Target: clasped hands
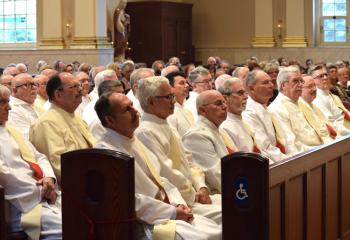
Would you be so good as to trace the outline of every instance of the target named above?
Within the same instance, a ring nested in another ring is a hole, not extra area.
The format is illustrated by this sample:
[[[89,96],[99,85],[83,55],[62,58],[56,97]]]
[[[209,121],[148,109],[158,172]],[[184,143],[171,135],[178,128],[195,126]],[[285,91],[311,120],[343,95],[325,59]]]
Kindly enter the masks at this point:
[[[55,186],[54,179],[50,177],[45,177],[37,181],[37,185],[40,186],[42,186],[42,198],[48,202],[50,204],[54,204],[56,201],[58,195],[56,191]]]

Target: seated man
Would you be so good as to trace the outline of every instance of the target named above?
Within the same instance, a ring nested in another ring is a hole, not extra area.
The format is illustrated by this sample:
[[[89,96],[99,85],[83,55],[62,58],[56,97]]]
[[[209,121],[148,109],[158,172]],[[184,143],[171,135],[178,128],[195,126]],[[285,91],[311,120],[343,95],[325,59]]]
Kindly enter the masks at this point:
[[[181,72],[172,72],[166,76],[172,88],[172,91],[175,95],[175,106],[174,113],[169,116],[167,120],[170,125],[177,130],[181,137],[182,137],[191,126],[194,125],[194,119],[192,113],[189,109],[185,108],[184,105],[185,100],[188,96],[189,92],[189,86],[185,78],[185,75]]]
[[[154,154],[155,154],[161,165],[160,172],[161,176],[167,178],[171,183],[177,187],[188,205],[192,207],[194,212],[214,220],[221,225],[221,210],[220,206],[211,204],[213,196],[209,196],[209,192],[205,182],[204,174],[202,169],[192,162],[191,155],[186,152],[179,135],[176,130],[171,127],[167,122],[166,118],[174,112],[174,96],[171,91],[171,87],[167,79],[163,77],[150,77],[139,81],[139,97],[141,105],[144,111],[139,128],[136,131],[136,135],[145,146]],[[221,195],[214,196],[214,201],[221,204]]]
[[[133,103],[134,108],[139,112],[141,118],[143,111],[140,105],[140,103],[138,97],[138,82],[141,78],[142,79],[149,77],[154,76],[154,72],[153,69],[147,68],[138,68],[140,69],[136,69],[131,73],[130,78],[131,91],[128,92],[127,96]]]
[[[183,137],[183,141],[186,149],[192,153],[194,162],[200,166],[205,171],[205,179],[209,189],[210,189],[211,193],[221,193],[221,158],[236,150],[237,150],[232,141],[226,134],[226,139],[221,136],[219,129],[220,124],[226,119],[227,115],[226,109],[227,107],[224,97],[216,90],[208,90],[199,94],[197,98],[197,109],[199,116],[197,123],[192,127],[189,130]]]
[[[271,163],[284,159],[286,150],[283,143],[279,142],[277,138],[270,114],[267,110],[267,105],[273,94],[273,88],[274,86],[271,77],[266,73],[260,70],[254,70],[248,74],[246,81],[246,89],[249,95],[247,101],[246,109],[242,113],[243,120],[247,123],[252,131],[253,137],[260,151],[271,159]]]
[[[102,82],[99,86],[98,91],[98,95],[100,96],[105,93],[110,92],[114,92],[123,94],[124,92],[123,86],[119,80],[107,80]],[[102,125],[97,115],[95,113],[94,118],[88,126],[90,130],[95,139],[99,139],[103,134],[105,132],[105,128]]]
[[[42,115],[30,129],[30,140],[39,151],[47,156],[53,168],[59,184],[60,184],[61,172],[60,158],[61,154],[70,151],[93,147],[95,140],[89,131],[86,125],[79,115],[75,111],[78,106],[81,102],[81,86],[77,79],[72,75],[64,72],[54,76],[48,81],[47,87],[47,91],[50,102],[52,103],[50,109]]]
[[[29,139],[29,128],[38,118],[45,110],[33,104],[36,98],[37,92],[37,87],[34,82],[32,76],[26,73],[22,73],[15,76],[12,81],[12,96],[10,100],[10,104],[12,108],[9,114],[9,121],[19,129],[25,138]]]
[[[311,102],[316,98],[316,87],[315,82],[312,76],[307,75],[303,77],[304,83],[302,89],[302,93],[298,101],[298,105],[310,125],[318,134],[323,140],[326,143],[331,141],[339,135],[331,124],[325,117],[319,108]]]
[[[5,144],[0,145],[0,184],[5,188],[5,197],[10,203],[10,221],[9,232],[16,232],[24,230],[33,239],[62,239],[60,199],[55,188],[55,183],[56,179],[52,169],[46,157],[38,152],[15,128],[7,122],[10,108],[9,103],[10,90],[0,84],[0,141]]]
[[[49,79],[49,77],[45,75],[41,74],[40,75],[36,75],[34,79],[34,83],[36,84],[37,88],[37,94],[36,98],[34,102],[34,105],[38,108],[45,110],[45,104],[48,100],[48,98],[46,90],[46,86]]]
[[[145,145],[142,144],[134,134],[135,129],[139,126],[139,117],[137,111],[133,108],[132,103],[126,96],[122,94],[109,92],[110,93],[103,94],[97,102],[95,108],[101,122],[106,129],[106,132],[96,145],[100,147],[120,151],[135,157],[135,182],[136,204],[136,213],[138,218],[146,223],[156,225],[153,231],[153,239],[173,239],[176,231],[176,239],[219,239],[221,236],[221,229],[212,221],[204,217],[193,215],[191,209],[186,204],[176,187],[167,180],[159,175],[161,164],[155,155],[150,152]],[[161,237],[159,235],[162,230],[158,224],[163,224],[162,228],[166,230],[167,233]],[[170,221],[172,219],[177,221]]]
[[[293,154],[310,149],[311,147],[320,145],[320,144],[324,143],[322,138],[317,133],[309,124],[298,106],[298,100],[301,95],[302,90],[302,86],[304,82],[301,76],[300,70],[294,66],[291,66],[281,69],[277,77],[277,82],[279,91],[278,95],[268,108],[272,115],[272,119],[275,124],[275,120],[281,126],[280,130],[283,131],[283,135],[277,128],[277,136],[284,142],[286,142],[287,154]],[[283,139],[282,135],[291,140],[289,145],[287,139]]]
[[[324,67],[319,65],[311,69],[310,72],[312,76],[315,80],[315,82],[317,89],[316,97],[313,102],[322,112],[330,122],[336,128],[337,132],[342,135],[346,135],[350,133],[350,114],[348,110],[344,106],[338,96],[334,95],[330,92],[331,85],[330,80]]]
[[[220,125],[220,130],[226,132],[230,137],[236,146],[238,151],[255,152],[260,152],[256,146],[253,139],[251,135],[251,130],[249,126],[243,121],[241,115],[246,106],[247,99],[247,95],[241,79],[231,77],[223,82],[222,86],[219,87],[218,90],[225,98],[227,102],[227,117],[225,121]]]
[[[85,109],[88,105],[92,99],[92,98],[89,94],[90,90],[89,77],[87,73],[80,71],[82,72],[77,72],[75,76],[80,83],[82,88],[82,101],[81,103],[76,110],[76,112],[80,114],[81,117]]]

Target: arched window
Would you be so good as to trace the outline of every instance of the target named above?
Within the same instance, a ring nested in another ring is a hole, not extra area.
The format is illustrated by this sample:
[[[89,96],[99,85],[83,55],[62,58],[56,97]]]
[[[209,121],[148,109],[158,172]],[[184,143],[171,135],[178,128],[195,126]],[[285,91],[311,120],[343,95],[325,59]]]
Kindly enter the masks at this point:
[[[36,0],[0,0],[0,43],[4,44],[23,43],[35,43],[36,41]]]

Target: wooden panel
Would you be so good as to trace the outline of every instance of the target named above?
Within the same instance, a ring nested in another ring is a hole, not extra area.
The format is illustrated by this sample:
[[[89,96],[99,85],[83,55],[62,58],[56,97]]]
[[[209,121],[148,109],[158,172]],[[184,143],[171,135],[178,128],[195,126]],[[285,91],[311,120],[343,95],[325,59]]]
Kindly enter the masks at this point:
[[[343,156],[341,163],[341,203],[340,207],[341,219],[341,232],[343,236],[346,233],[348,233],[348,237],[349,239],[350,231],[350,154],[347,154]]]
[[[338,212],[338,205],[339,201],[338,194],[339,194],[338,189],[339,189],[338,182],[338,160],[333,160],[328,163],[326,167],[326,197],[325,195],[326,203],[326,224],[325,222],[326,230],[326,239],[332,240],[337,239],[338,235],[338,221],[339,217]]]
[[[282,185],[278,185],[271,188],[270,189],[270,201],[269,232],[270,234],[269,239],[272,240],[281,240],[282,234],[282,226],[284,222],[284,211],[282,214],[282,202],[284,202],[284,200],[282,197],[283,192]]]
[[[6,230],[5,213],[5,203],[4,194],[4,190],[2,186],[0,186],[0,240],[5,240],[6,238]]]
[[[324,217],[323,210],[323,191],[324,193],[323,186],[323,165],[310,171],[307,177],[307,198],[308,198],[307,202],[308,206],[307,211],[307,240],[321,240],[324,233],[323,221]]]
[[[304,175],[295,177],[295,178],[286,183],[286,213],[285,217],[286,231],[285,239],[290,240],[302,240],[304,237],[304,225],[305,221],[304,216]]]

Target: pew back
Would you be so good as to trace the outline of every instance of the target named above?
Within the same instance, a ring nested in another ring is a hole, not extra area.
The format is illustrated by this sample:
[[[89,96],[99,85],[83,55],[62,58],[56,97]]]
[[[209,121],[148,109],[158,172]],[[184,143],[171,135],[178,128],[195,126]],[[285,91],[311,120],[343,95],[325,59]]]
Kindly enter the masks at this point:
[[[0,184],[0,240],[5,240],[6,238],[6,229],[5,212],[5,202],[4,189]]]
[[[67,240],[74,239],[134,239],[134,228],[135,212],[134,199],[135,195],[134,190],[134,163],[133,158],[124,154],[110,150],[100,149],[86,149],[66,153],[61,156],[62,201],[63,239]]]

